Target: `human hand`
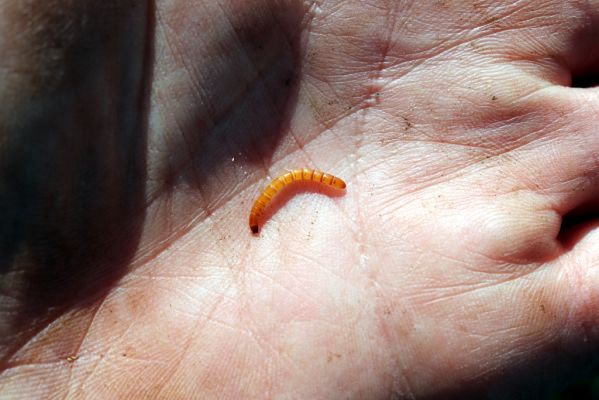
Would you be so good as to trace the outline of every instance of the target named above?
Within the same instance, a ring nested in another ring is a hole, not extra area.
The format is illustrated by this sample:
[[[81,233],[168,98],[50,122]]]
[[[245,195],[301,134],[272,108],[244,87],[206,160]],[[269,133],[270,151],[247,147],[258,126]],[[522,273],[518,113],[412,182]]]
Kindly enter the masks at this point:
[[[591,75],[599,70],[599,5],[596,1],[478,2],[387,2],[335,1],[305,4],[299,1],[197,2],[178,0],[160,2],[0,2],[4,81],[0,87],[0,207],[4,224],[0,231],[3,283],[1,392],[15,397],[206,398],[416,398],[501,394],[524,391],[547,378],[565,377],[567,367],[583,365],[593,355],[596,343],[598,234],[592,216],[597,198],[599,93],[596,88],[570,88],[572,77]],[[248,231],[247,216],[254,198],[271,177],[297,167],[317,168],[344,178],[349,187],[342,198],[304,191],[288,196],[255,237]]]

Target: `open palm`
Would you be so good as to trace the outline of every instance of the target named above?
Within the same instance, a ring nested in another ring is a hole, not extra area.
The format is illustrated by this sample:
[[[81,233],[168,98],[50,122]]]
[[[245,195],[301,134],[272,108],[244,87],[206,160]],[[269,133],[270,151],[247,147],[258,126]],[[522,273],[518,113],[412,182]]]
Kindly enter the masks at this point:
[[[595,1],[478,2],[330,1],[207,1],[167,0],[155,3],[128,1],[31,6],[34,2],[0,2],[6,76],[0,87],[0,152],[0,208],[5,225],[0,230],[3,288],[0,392],[16,397],[199,398],[411,398],[504,392],[506,381],[516,393],[547,377],[564,376],[568,365],[580,365],[592,357],[597,339],[599,234],[592,219],[599,190],[599,93],[596,88],[571,88],[572,78],[599,72],[599,4]],[[289,192],[270,209],[259,235],[252,235],[246,221],[253,201],[271,177],[302,167],[321,169],[343,178],[349,184],[343,196],[332,196],[316,187]]]

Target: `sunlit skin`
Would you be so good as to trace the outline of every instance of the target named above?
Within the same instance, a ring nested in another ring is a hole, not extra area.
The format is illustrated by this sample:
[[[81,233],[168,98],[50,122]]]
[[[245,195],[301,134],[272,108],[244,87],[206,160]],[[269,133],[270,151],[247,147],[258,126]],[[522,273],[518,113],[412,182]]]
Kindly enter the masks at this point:
[[[535,389],[548,389],[595,362],[599,333],[599,92],[595,79],[599,74],[599,2],[595,0],[479,0],[475,1],[307,0],[0,0],[0,398],[27,399],[543,399]],[[348,188],[329,177],[335,188],[304,177],[304,166],[342,177]],[[267,182],[280,175],[256,209],[257,236],[248,228],[248,215]]]

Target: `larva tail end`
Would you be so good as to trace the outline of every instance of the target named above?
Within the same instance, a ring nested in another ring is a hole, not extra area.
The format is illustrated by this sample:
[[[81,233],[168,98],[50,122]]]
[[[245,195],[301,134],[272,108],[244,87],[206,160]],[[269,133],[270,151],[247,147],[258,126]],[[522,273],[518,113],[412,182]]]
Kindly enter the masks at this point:
[[[259,228],[258,225],[251,225],[250,228],[253,234],[257,234],[259,232]]]
[[[333,177],[331,184],[337,189],[342,190],[346,189],[346,184],[342,179],[335,177]]]

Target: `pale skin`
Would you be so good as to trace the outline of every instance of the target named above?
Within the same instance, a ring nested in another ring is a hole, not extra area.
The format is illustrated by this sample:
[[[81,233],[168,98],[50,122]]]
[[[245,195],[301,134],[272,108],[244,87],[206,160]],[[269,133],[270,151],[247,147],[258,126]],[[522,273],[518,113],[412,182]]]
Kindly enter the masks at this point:
[[[208,398],[361,399],[503,396],[533,392],[569,377],[595,356],[599,330],[599,231],[595,220],[599,190],[599,88],[572,86],[572,79],[599,73],[599,0],[584,1],[293,1],[164,0],[160,2],[0,0],[0,217],[0,289],[0,398]],[[260,235],[251,235],[247,221],[252,202],[267,182],[289,169],[307,167],[331,173],[348,182],[343,197],[301,190],[286,199],[261,227]]]

